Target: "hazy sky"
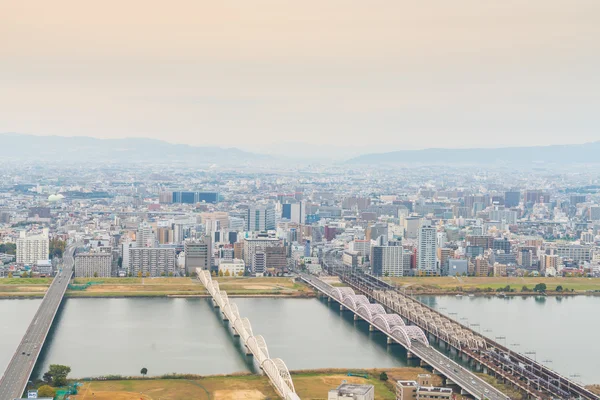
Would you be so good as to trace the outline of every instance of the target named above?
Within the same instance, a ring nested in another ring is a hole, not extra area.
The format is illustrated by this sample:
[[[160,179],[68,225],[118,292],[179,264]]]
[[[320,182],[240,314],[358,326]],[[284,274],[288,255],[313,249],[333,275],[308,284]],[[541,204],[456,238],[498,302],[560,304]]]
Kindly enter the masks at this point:
[[[4,1],[0,7],[0,131],[50,135],[110,137],[148,137],[189,144],[232,146],[258,151],[279,148],[283,142],[317,143],[325,146],[337,144],[368,150],[384,150],[432,147],[462,147],[573,143],[600,140],[600,0],[457,0],[385,1],[325,0],[113,1],[54,0],[50,1]]]

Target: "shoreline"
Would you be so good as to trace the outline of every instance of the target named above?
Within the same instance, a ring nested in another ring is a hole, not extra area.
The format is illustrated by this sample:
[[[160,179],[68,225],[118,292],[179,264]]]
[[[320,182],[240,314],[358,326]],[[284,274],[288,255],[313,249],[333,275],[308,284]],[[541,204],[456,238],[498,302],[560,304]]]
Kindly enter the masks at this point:
[[[167,294],[129,294],[125,293],[119,294],[80,294],[78,293],[74,295],[66,292],[64,298],[131,298],[211,298],[210,294]],[[230,298],[301,298],[307,299],[312,298],[316,298],[316,294],[312,293],[303,293],[299,294],[232,294],[227,296]],[[44,297],[44,293],[38,294],[16,294],[0,295],[0,300],[23,299],[41,299]]]
[[[533,292],[516,292],[504,293],[504,296],[499,296],[497,292],[475,292],[477,293],[469,292],[445,291],[420,291],[415,293],[411,293],[410,296],[414,297],[419,296],[455,296],[460,295],[463,297],[496,297],[500,298],[513,297],[564,297],[587,296],[593,297],[600,296],[600,292],[592,292],[588,293],[584,292],[549,292],[544,295]]]

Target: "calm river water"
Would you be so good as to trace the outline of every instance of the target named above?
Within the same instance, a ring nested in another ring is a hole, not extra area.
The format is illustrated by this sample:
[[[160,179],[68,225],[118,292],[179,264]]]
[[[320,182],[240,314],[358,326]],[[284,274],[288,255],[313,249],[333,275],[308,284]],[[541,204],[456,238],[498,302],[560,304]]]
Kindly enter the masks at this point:
[[[52,362],[71,366],[73,377],[99,376],[108,374],[137,375],[142,367],[147,367],[149,376],[170,373],[218,374],[257,370],[251,358],[245,355],[238,338],[233,338],[226,325],[215,312],[207,299],[67,299],[36,368],[38,377]],[[400,346],[387,347],[385,337],[380,334],[370,334],[366,322],[355,323],[349,313],[340,314],[339,308],[317,299],[239,298],[234,300],[238,305],[241,315],[250,318],[254,333],[265,337],[271,357],[281,357],[290,369],[306,369],[334,367],[351,369],[401,366],[406,365],[405,353]],[[0,304],[0,318],[9,329],[2,329],[0,341],[0,368],[3,372],[35,312],[40,300],[2,300]]]
[[[462,323],[512,349],[544,363],[548,367],[576,381],[587,384],[600,383],[600,322],[598,318],[600,310],[600,297],[577,296],[573,297],[509,297],[505,298],[489,297],[421,296],[419,300],[445,314],[457,319]]]
[[[173,373],[215,374],[257,370],[251,358],[245,355],[238,338],[233,338],[226,323],[222,322],[207,299],[67,299],[36,368],[38,377],[52,363],[71,365],[73,377],[99,376],[108,374],[137,375],[142,367],[147,367],[150,375]],[[469,324],[489,337],[507,337],[498,340],[519,352],[536,352],[531,355],[559,372],[586,383],[600,383],[600,348],[598,340],[600,297],[549,298],[460,298],[442,297],[421,297],[426,303]],[[338,307],[317,299],[234,298],[242,315],[250,319],[254,332],[265,337],[272,357],[282,358],[291,370],[334,367],[351,369],[402,366],[406,365],[405,353],[400,346],[388,347],[382,333],[369,333],[367,323],[353,321],[351,312],[340,313]],[[0,335],[0,371],[4,370],[41,300],[0,300],[0,319],[3,323]]]

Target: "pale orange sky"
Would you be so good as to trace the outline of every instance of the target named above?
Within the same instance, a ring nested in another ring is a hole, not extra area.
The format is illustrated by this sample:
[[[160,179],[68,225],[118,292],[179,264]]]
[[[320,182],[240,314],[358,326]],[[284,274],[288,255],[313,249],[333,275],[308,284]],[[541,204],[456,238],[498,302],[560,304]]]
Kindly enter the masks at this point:
[[[309,0],[298,2],[279,0],[232,1],[111,1],[95,2],[54,0],[50,1],[8,1],[0,7],[0,132],[107,137],[149,137],[187,144],[234,146],[258,151],[286,142],[333,144],[383,150],[430,147],[464,147],[583,142],[600,139],[600,0],[558,0],[496,1],[466,0],[395,1]]]

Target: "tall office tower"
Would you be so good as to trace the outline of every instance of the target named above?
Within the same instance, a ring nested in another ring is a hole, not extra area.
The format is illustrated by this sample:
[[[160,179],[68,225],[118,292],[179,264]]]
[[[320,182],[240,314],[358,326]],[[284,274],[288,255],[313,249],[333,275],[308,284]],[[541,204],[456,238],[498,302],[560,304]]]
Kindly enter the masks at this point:
[[[242,218],[231,216],[229,218],[229,229],[230,231],[241,232],[245,230],[246,224],[245,220]]]
[[[403,276],[404,272],[403,253],[403,247],[400,245],[384,245],[382,246],[373,246],[371,249],[371,266],[373,275],[378,276]]]
[[[17,240],[16,247],[16,262],[22,264],[33,264],[41,260],[49,260],[49,244],[48,229],[44,229],[41,234],[34,234],[28,235],[25,230],[20,232],[20,236]]]
[[[389,237],[388,228],[388,223],[378,222],[368,226],[366,230],[366,240],[377,240],[381,237],[383,237],[382,241],[387,242]]]
[[[237,259],[243,259],[244,246],[244,242],[236,242],[233,244],[234,252],[234,258]]]
[[[550,197],[549,193],[542,191],[544,190],[529,190],[525,191],[525,203],[549,203],[550,201]]]
[[[185,267],[186,273],[191,275],[196,272],[196,268],[200,268],[206,270],[210,270],[212,263],[212,242],[210,236],[206,236],[199,240],[188,240],[184,242],[185,262]]]
[[[121,254],[121,268],[127,270],[129,267],[130,263],[129,259],[130,255],[129,249],[135,247],[136,247],[136,242],[131,242],[128,238],[122,243]]]
[[[273,204],[267,204],[263,205],[253,205],[248,208],[247,215],[247,231],[261,231],[274,230],[276,227],[275,208]]]
[[[518,191],[508,191],[506,192],[505,193],[504,204],[506,208],[517,207],[520,203],[521,197],[521,193]]]
[[[100,252],[96,253],[78,253],[75,257],[75,277],[111,277],[112,263],[112,254],[104,252]]]
[[[215,203],[219,202],[220,197],[218,192],[200,192],[180,191],[172,192],[172,203],[194,204],[199,203]]]
[[[424,220],[419,230],[417,257],[417,269],[421,272],[430,275],[434,275],[439,274],[436,259],[437,248],[436,243],[436,228],[432,226],[430,221]]]
[[[364,197],[350,196],[352,197],[347,197],[343,199],[342,206],[345,209],[350,209],[365,210],[370,206],[371,202],[369,197]]]
[[[140,248],[143,247],[156,247],[156,239],[152,227],[145,222],[140,224],[136,233],[136,247]]]
[[[154,248],[145,247],[141,248],[129,248],[129,272],[134,276],[156,276],[167,275],[175,271],[175,249],[171,248]]]

